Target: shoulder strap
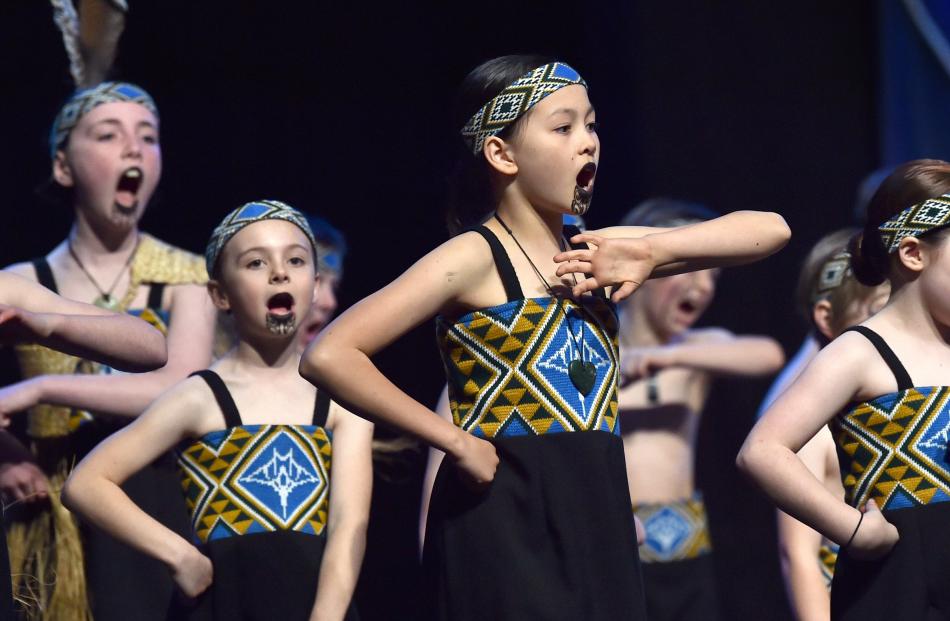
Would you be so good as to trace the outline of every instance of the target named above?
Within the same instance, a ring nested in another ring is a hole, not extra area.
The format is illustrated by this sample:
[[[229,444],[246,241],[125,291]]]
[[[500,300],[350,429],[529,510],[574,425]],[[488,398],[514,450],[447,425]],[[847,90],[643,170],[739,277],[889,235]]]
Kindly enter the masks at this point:
[[[228,428],[237,427],[242,425],[240,415],[233,399],[225,384],[218,374],[209,369],[193,372],[190,376],[199,376],[206,381],[212,391],[225,419],[226,424]]]
[[[897,382],[899,392],[915,387],[907,371],[893,351],[879,334],[867,327],[858,325],[848,328],[845,332],[851,331],[859,333],[866,337],[874,346],[877,350],[894,375]]]
[[[163,291],[164,292],[165,283],[151,283],[147,302],[147,307],[156,311],[162,310]]]
[[[563,228],[563,234],[573,249],[578,250],[588,249],[587,244],[582,242],[576,244],[570,241],[572,237],[581,233],[580,229],[576,225],[570,224],[565,224]],[[592,294],[607,300],[607,295],[605,289],[602,287],[593,291]]]
[[[329,394],[324,390],[318,389],[317,393],[313,419],[313,425],[321,427],[325,427],[327,423],[330,403],[331,401]]]
[[[480,234],[487,242],[491,249],[494,261],[509,301],[519,300],[524,299],[524,295],[513,266],[507,253],[495,234],[483,224],[470,230],[472,230]]]
[[[31,262],[35,270],[37,277],[37,281],[43,286],[55,293],[58,293],[57,285],[50,265],[46,257],[41,257],[35,259]]]

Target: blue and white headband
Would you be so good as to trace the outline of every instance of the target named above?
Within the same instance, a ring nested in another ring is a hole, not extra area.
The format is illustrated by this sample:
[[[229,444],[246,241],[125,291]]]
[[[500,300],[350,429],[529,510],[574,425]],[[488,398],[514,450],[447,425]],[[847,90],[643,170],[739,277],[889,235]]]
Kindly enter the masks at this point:
[[[586,83],[576,70],[564,63],[553,62],[533,69],[507,86],[496,96],[479,109],[461,130],[462,137],[475,155],[481,152],[487,138],[498,134],[506,127],[515,121],[546,96],[566,86],[577,84],[587,87]]]
[[[140,104],[158,118],[158,110],[151,96],[143,89],[133,84],[121,82],[104,82],[92,87],[76,91],[63,106],[54,121],[50,134],[49,144],[51,157],[66,144],[69,134],[76,126],[81,118],[95,107],[103,104],[117,102],[131,102]]]
[[[937,198],[932,198],[907,208],[878,227],[882,241],[889,254],[897,250],[902,239],[909,236],[918,237],[932,230],[950,225],[950,194],[945,194]]]
[[[832,292],[843,284],[846,278],[852,274],[850,265],[851,259],[851,254],[846,250],[841,250],[825,261],[822,265],[819,274],[812,301],[813,304],[828,297]]]
[[[267,220],[283,220],[296,225],[302,230],[312,245],[314,255],[317,255],[317,243],[305,216],[298,210],[282,202],[274,200],[260,200],[245,204],[229,213],[213,231],[206,248],[205,254],[206,264],[208,274],[214,276],[217,262],[226,244],[239,232],[246,227],[254,223]]]

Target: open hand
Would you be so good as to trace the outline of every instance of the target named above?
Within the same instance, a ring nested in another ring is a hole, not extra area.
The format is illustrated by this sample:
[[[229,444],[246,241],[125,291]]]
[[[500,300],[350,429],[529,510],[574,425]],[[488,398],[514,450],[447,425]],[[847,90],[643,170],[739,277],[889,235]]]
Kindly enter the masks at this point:
[[[553,261],[561,264],[556,272],[559,277],[569,273],[582,274],[588,276],[574,287],[574,295],[579,296],[589,291],[608,286],[616,287],[610,297],[614,302],[618,302],[632,294],[644,281],[650,277],[655,267],[649,242],[638,238],[607,238],[589,233],[582,233],[571,238],[571,242],[592,244],[594,248],[571,250],[556,254]]]
[[[499,461],[495,447],[489,442],[463,432],[464,436],[460,450],[452,456],[462,475],[463,481],[476,490],[484,489],[493,481]]]
[[[848,549],[850,555],[859,560],[874,560],[887,554],[896,544],[900,538],[897,528],[886,519],[872,498],[866,504],[863,509],[863,519]]]
[[[25,502],[30,503],[47,500],[49,496],[49,483],[47,477],[37,465],[28,461],[15,463],[5,463],[0,466],[0,491],[5,503],[18,502]]]
[[[213,578],[213,568],[210,559],[199,551],[195,546],[189,545],[187,550],[172,569],[172,577],[176,584],[183,593],[190,598],[194,598],[201,594],[211,585]]]

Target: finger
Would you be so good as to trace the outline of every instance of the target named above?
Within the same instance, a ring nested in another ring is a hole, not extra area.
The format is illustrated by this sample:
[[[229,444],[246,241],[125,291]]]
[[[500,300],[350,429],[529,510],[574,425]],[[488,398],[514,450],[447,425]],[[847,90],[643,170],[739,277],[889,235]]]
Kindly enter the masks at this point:
[[[577,250],[573,250],[561,252],[553,256],[554,262],[561,263],[576,260],[589,261],[593,255],[592,251],[585,249],[579,249]]]
[[[639,283],[632,281],[626,281],[617,289],[611,294],[611,300],[616,303],[621,301],[630,295],[639,287]]]
[[[573,294],[575,297],[579,297],[585,293],[596,289],[600,287],[595,278],[586,278],[572,288]]]
[[[4,307],[0,313],[0,324],[4,323],[9,320],[16,315],[16,310],[10,307]]]
[[[570,241],[575,244],[584,243],[588,243],[597,246],[603,245],[604,237],[590,233],[582,233],[572,237]]]
[[[584,261],[573,261],[560,264],[556,271],[556,275],[561,276],[572,273],[577,274],[587,274],[591,273],[592,267],[590,262]]]
[[[870,498],[865,505],[864,512],[875,511],[880,511],[879,507],[873,498]]]

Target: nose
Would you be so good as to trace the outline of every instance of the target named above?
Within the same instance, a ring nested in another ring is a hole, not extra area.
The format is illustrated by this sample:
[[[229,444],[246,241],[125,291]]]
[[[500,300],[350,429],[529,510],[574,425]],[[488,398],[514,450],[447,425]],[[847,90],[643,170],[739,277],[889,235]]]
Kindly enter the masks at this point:
[[[693,279],[694,286],[701,292],[707,295],[713,293],[715,286],[715,279],[713,275],[713,270],[707,270],[701,270],[693,273],[694,278]]]
[[[596,154],[599,142],[595,131],[588,131],[586,125],[583,132],[581,132],[582,137],[580,145],[580,155],[586,155],[593,156]]]
[[[280,284],[289,281],[289,274],[284,264],[277,260],[273,265],[270,276],[270,284]]]
[[[142,155],[143,150],[141,138],[136,136],[132,136],[127,138],[124,146],[123,157],[135,159],[140,159]]]

